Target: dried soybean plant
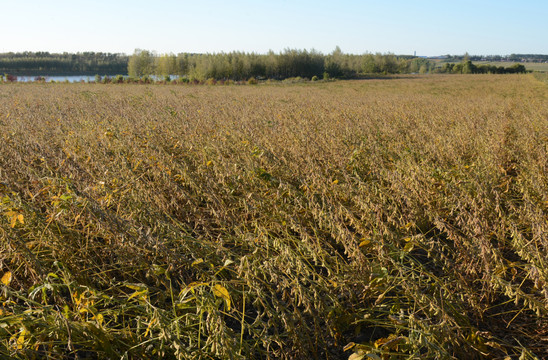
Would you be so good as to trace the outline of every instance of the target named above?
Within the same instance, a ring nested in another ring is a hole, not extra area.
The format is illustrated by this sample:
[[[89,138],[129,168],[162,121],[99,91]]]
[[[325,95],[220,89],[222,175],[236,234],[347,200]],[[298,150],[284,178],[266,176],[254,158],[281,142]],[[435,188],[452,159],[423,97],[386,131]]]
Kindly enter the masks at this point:
[[[0,86],[0,214],[0,315],[0,354],[12,358],[223,358],[468,358],[545,357],[548,341],[546,266],[548,193],[548,114],[546,85],[529,76],[431,76],[343,82],[248,86],[182,86],[71,84],[12,84]]]

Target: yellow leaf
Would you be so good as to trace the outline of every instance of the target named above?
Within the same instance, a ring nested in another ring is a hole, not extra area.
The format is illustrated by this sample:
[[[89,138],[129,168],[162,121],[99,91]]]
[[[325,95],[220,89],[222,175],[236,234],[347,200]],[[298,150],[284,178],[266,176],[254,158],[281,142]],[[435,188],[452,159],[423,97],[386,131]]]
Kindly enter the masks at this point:
[[[210,159],[206,164],[206,166],[211,166],[213,163]]]
[[[353,348],[356,344],[354,342],[350,342],[350,343],[346,345],[343,349],[343,351],[347,351]]]
[[[192,266],[197,265],[204,262],[205,261],[201,258],[197,259],[190,265]]]
[[[145,289],[147,288],[143,285],[135,284],[125,284],[125,286],[133,290],[140,291]]]
[[[82,302],[83,298],[84,298],[84,294],[78,294],[76,291],[73,295],[73,301],[78,308]]]
[[[129,300],[135,297],[138,297],[139,300],[146,300],[148,292],[148,291],[146,288],[145,290],[139,291],[137,291],[131,295],[128,299]]]
[[[149,322],[149,325],[148,325],[144,335],[146,337],[150,331],[154,323],[158,321],[156,320],[158,319],[154,318]]]
[[[104,321],[104,318],[102,314],[98,314],[94,317],[95,319],[98,323],[101,327]]]
[[[225,301],[227,306],[227,310],[230,310],[231,306],[231,303],[230,296],[227,289],[221,285],[220,284],[216,284],[213,289],[213,294],[218,297],[223,298]]]
[[[404,247],[404,249],[402,249],[406,252],[409,252],[413,250],[414,246],[414,243],[412,242],[408,242]]]
[[[25,337],[24,335],[20,335],[17,340],[17,349],[19,350],[23,349],[23,346],[25,341]]]
[[[12,227],[13,229],[16,225],[17,220],[17,216],[12,216],[10,222],[11,229]]]
[[[30,334],[29,333],[28,330],[24,329],[23,329],[20,334],[18,338],[17,339],[17,348],[18,350],[23,349],[23,347],[25,340],[25,336]]]
[[[387,338],[381,338],[377,339],[374,343],[375,348],[378,348],[389,341],[391,339]]]
[[[368,246],[371,242],[372,241],[368,239],[364,239],[360,242],[359,247],[361,247]]]
[[[21,224],[24,224],[24,218],[23,214],[22,214],[17,211],[11,210],[4,213],[4,215],[8,217],[10,220],[10,225],[13,229],[16,225],[18,220]]]
[[[216,284],[214,287],[213,292],[215,296],[224,298],[228,298],[229,296],[228,290],[226,288],[219,284]]]
[[[338,184],[339,181],[337,179],[332,182],[334,184]]]
[[[1,281],[4,285],[8,286],[12,280],[12,273],[8,271],[8,272],[5,273],[1,279]]]

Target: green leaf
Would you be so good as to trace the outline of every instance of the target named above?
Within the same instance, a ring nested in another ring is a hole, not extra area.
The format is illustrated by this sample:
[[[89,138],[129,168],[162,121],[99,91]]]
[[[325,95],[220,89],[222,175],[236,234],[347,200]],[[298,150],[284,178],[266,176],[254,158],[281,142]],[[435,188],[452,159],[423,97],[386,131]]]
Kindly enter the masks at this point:
[[[64,194],[60,196],[60,199],[64,201],[65,201],[69,200],[73,198],[72,195],[68,194]]]

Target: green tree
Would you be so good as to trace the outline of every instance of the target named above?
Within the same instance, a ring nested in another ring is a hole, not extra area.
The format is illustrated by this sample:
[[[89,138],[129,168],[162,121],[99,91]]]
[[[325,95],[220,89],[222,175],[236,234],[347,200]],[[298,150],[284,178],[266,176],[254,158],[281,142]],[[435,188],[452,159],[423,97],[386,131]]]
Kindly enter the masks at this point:
[[[375,57],[371,54],[367,54],[363,55],[362,63],[362,67],[361,71],[364,73],[375,73],[379,72],[379,68],[375,60]]]
[[[515,73],[525,73],[526,71],[526,69],[524,65],[520,64],[515,64],[506,69],[508,71],[506,72]]]
[[[465,74],[470,74],[475,73],[477,72],[477,68],[476,65],[473,64],[471,60],[467,60],[462,63],[462,73]]]
[[[178,73],[177,68],[177,59],[175,55],[171,54],[164,54],[164,55],[157,57],[156,60],[155,73],[162,76],[166,77],[170,75],[174,75]]]
[[[129,57],[128,64],[128,72],[129,76],[134,77],[142,77],[142,76],[154,74],[155,60],[153,54],[147,50],[136,49],[133,55]]]

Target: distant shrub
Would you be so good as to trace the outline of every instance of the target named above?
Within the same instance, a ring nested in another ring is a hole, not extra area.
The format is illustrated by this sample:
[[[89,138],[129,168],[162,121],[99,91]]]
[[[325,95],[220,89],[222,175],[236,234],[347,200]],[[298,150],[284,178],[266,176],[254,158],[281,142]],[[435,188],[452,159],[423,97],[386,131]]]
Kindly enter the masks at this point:
[[[94,80],[95,78],[95,83],[100,83],[101,81],[101,76],[97,74],[96,73]]]
[[[302,78],[298,76],[297,77],[293,77],[287,78],[282,81],[285,83],[300,83],[308,81],[308,79],[306,78]]]
[[[247,82],[248,85],[257,85],[258,83],[257,79],[253,77],[252,77],[248,79]]]
[[[218,82],[213,78],[208,78],[205,83],[207,85],[214,85]]]
[[[318,81],[318,76],[314,75],[311,79],[311,81],[315,81],[313,82]]]
[[[525,73],[526,71],[526,69],[524,65],[520,64],[514,64],[506,69],[507,72],[512,73]]]
[[[115,83],[119,84],[124,82],[124,77],[121,75],[116,75],[112,82]]]

